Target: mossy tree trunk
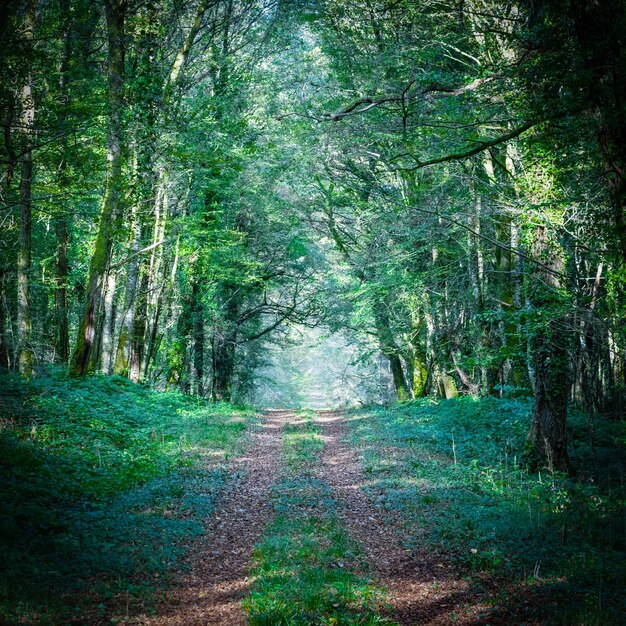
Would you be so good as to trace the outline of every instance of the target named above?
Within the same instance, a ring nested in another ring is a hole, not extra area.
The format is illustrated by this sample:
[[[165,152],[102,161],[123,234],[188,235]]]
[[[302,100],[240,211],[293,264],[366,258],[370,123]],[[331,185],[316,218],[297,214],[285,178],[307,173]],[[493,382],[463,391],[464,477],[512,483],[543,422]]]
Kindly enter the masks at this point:
[[[389,361],[395,391],[397,396],[401,402],[410,398],[410,391],[407,383],[398,349],[391,330],[389,316],[387,311],[385,302],[378,302],[374,304],[374,317],[379,345],[382,352]]]
[[[104,200],[99,222],[94,251],[90,263],[86,300],[70,365],[70,373],[82,376],[95,369],[96,352],[101,326],[98,322],[103,306],[104,290],[108,268],[110,263],[115,234],[121,211],[122,183],[122,126],[124,79],[124,41],[125,3],[121,0],[106,0],[105,7],[108,41],[108,115],[107,179]]]
[[[67,365],[70,353],[68,306],[69,254],[70,230],[69,211],[64,211],[55,221],[54,227],[57,240],[54,299],[56,328],[55,339],[55,361]],[[60,102],[62,107],[59,122],[62,128],[66,128],[68,121],[69,100],[68,89],[68,78],[72,44],[73,26],[69,0],[63,0],[60,4],[60,8],[65,17],[63,27],[63,44],[58,81]],[[58,168],[58,183],[61,190],[68,191],[70,180],[68,170],[70,158],[69,149],[69,136],[64,132],[61,142],[60,153],[60,162]]]
[[[569,391],[571,341],[566,326],[560,294],[563,264],[562,252],[550,237],[545,226],[537,226],[532,255],[543,264],[536,267],[532,288],[532,301],[542,318],[535,321],[535,329],[532,340],[535,387],[535,399],[532,423],[526,447],[526,456],[534,468],[546,467],[551,472],[558,471],[571,473],[572,469],[567,448],[567,406]]]

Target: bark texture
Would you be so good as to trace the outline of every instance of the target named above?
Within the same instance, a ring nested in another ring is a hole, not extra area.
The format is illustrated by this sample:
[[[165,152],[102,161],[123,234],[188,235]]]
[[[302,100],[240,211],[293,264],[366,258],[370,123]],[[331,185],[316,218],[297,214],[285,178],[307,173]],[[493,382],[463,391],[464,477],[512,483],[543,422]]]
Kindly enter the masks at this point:
[[[86,301],[70,366],[70,373],[82,376],[95,369],[96,348],[99,340],[99,319],[103,306],[104,290],[108,268],[110,263],[115,233],[121,210],[122,182],[122,123],[124,76],[124,45],[125,3],[120,0],[107,0],[105,7],[108,41],[108,107],[109,113],[107,159],[107,178],[105,196],[97,233],[94,250],[90,263]]]

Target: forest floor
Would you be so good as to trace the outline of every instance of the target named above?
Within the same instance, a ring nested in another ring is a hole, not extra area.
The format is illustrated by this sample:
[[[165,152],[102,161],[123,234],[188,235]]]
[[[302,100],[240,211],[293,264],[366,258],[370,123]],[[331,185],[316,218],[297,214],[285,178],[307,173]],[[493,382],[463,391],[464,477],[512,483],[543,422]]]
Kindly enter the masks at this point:
[[[481,546],[475,530],[480,524],[468,524],[456,541],[450,536],[451,551],[430,540],[434,532],[452,532],[441,517],[442,507],[433,478],[410,480],[419,490],[408,495],[432,510],[416,517],[415,511],[393,502],[406,478],[398,469],[402,452],[380,431],[374,434],[375,452],[386,476],[380,481],[381,467],[372,468],[362,430],[374,427],[375,418],[358,412],[306,411],[267,411],[262,426],[252,435],[246,454],[232,463],[232,479],[217,503],[214,517],[190,552],[188,571],[179,578],[177,585],[153,610],[156,615],[139,614],[117,623],[168,625],[332,625],[462,625],[617,624],[619,608],[599,614],[588,592],[569,594],[558,587],[564,578],[554,574],[542,577],[538,567],[522,574],[499,559],[498,550],[512,548],[494,534],[491,547]],[[455,449],[452,456],[412,447],[411,453],[431,465],[458,468]],[[420,473],[417,462],[411,460],[413,478]],[[480,492],[475,483],[467,490],[476,498]],[[517,534],[515,518],[504,522]],[[526,546],[534,559],[533,545]]]
[[[430,400],[352,411],[267,411],[260,415],[227,405],[215,406],[174,393],[157,393],[119,379],[72,380],[52,375],[28,384],[6,378],[0,394],[0,468],[9,472],[0,482],[0,553],[6,577],[0,580],[0,624],[171,625],[331,626],[432,625],[616,626],[624,623],[626,567],[624,460],[625,424],[621,421],[596,429],[594,453],[597,469],[592,481],[582,470],[590,466],[584,418],[572,415],[572,447],[579,478],[529,474],[518,461],[528,422],[528,400],[464,399],[442,402]]]
[[[232,462],[230,482],[217,502],[214,515],[190,551],[186,571],[152,611],[123,619],[117,623],[180,626],[266,624],[479,624],[488,606],[436,551],[408,549],[403,543],[402,527],[396,516],[389,516],[362,491],[367,482],[356,449],[348,443],[347,414],[335,411],[268,411],[259,429],[253,434],[246,453]],[[275,511],[282,511],[283,516],[293,517],[286,528],[270,528],[263,545],[255,555],[254,549]],[[295,491],[298,502],[276,503],[290,490]],[[251,578],[248,572],[255,561],[265,561]],[[302,530],[307,522],[320,525],[318,529]],[[332,544],[353,542],[347,550]],[[316,501],[315,492],[321,492],[321,502]],[[245,600],[252,590],[256,591],[251,600]],[[279,553],[285,552],[287,568]],[[272,500],[271,488],[277,492]],[[255,588],[255,578],[261,581]]]
[[[185,570],[171,590],[163,596],[157,607],[150,607],[152,615],[140,614],[125,620],[121,623],[189,626],[214,625],[232,626],[246,623],[240,602],[249,592],[249,570],[253,550],[272,514],[269,491],[280,471],[282,434],[285,424],[295,419],[293,411],[265,413],[265,418],[250,438],[249,445],[242,455],[232,461],[230,467],[230,480],[216,501],[214,514],[206,522],[203,535],[193,543],[188,553]]]

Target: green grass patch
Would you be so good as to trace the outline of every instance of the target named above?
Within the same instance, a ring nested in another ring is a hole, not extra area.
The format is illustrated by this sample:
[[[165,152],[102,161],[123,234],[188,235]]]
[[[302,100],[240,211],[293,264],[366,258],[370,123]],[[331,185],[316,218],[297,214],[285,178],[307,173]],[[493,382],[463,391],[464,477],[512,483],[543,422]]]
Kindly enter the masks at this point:
[[[223,462],[235,453],[253,414],[227,405],[212,405],[175,392],[156,392],[118,377],[95,377],[84,380],[71,379],[58,372],[50,372],[27,383],[12,375],[0,378],[0,566],[4,574],[0,586],[0,621],[54,623],[75,618],[84,609],[99,605],[105,615],[108,601],[121,591],[133,595],[148,596],[176,565],[190,538],[198,535],[226,476]]]
[[[314,476],[313,468],[320,462],[323,443],[319,428],[310,412],[298,412],[297,423],[286,427],[284,437],[284,454],[289,475],[272,490],[272,502],[277,515],[266,531],[264,537],[255,550],[252,574],[255,578],[251,594],[243,603],[251,626],[310,625],[360,625],[391,624],[379,614],[384,601],[384,594],[372,584],[367,574],[367,566],[358,545],[349,538],[336,513],[336,503],[328,486]]]
[[[565,615],[565,605],[573,600],[591,608],[586,613],[592,621],[559,622],[575,624],[594,623],[600,609],[602,624],[616,624],[624,608],[623,587],[626,580],[626,541],[624,519],[623,447],[618,446],[624,424],[597,424],[597,451],[602,470],[596,483],[543,473],[529,474],[519,459],[529,425],[531,407],[529,401],[463,398],[438,402],[428,399],[391,407],[353,412],[350,424],[352,441],[360,449],[370,497],[388,509],[397,511],[406,524],[407,542],[418,547],[425,537],[413,533],[416,528],[427,529],[426,541],[451,558],[462,562],[468,571],[479,577],[530,584],[562,598],[552,617]],[[571,420],[574,457],[582,468],[588,466],[589,453],[584,418],[575,414]]]
[[[283,455],[288,468],[291,472],[310,471],[318,461],[324,445],[319,426],[314,420],[315,412],[300,409],[296,414],[296,423],[285,425],[283,439]]]

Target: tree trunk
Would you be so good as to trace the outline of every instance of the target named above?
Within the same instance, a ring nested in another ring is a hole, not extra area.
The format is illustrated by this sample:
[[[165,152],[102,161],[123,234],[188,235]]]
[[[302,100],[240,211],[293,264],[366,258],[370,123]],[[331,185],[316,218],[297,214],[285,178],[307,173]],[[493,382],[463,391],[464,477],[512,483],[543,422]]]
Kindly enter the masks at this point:
[[[411,347],[409,355],[411,362],[411,376],[410,378],[412,390],[412,398],[419,398],[427,394],[427,385],[429,377],[429,373],[427,363],[426,351],[421,339],[422,332],[420,332],[421,328],[420,317],[417,311],[413,311],[412,316],[412,328]]]
[[[242,302],[242,290],[239,285],[228,282],[220,284],[219,293],[219,300],[221,307],[221,315],[214,327],[212,339],[212,363],[213,373],[211,395],[213,401],[230,401],[232,397],[238,335],[240,320],[240,314]],[[237,229],[245,233],[245,227],[239,215]]]
[[[125,3],[120,0],[106,0],[105,6],[108,40],[108,115],[107,178],[104,201],[99,223],[94,250],[90,263],[86,301],[70,366],[70,373],[82,376],[95,368],[94,349],[98,342],[98,318],[101,313],[104,287],[112,252],[116,226],[120,218],[122,187],[122,123],[124,76],[124,33]]]
[[[169,271],[167,262],[164,266],[162,284],[155,302],[149,335],[149,339],[144,368],[144,377],[148,376],[151,363],[155,359],[161,339],[159,333],[159,324],[162,313],[165,315],[165,324],[166,328],[170,315],[171,305],[174,293],[174,288],[178,267],[179,247],[180,241],[178,237],[175,247],[174,258],[171,271]],[[169,275],[169,279],[165,278]]]
[[[531,428],[526,453],[535,469],[544,466],[550,471],[560,471],[571,473],[572,469],[567,449],[567,434],[566,429],[569,370],[567,356],[568,345],[558,339],[562,337],[550,337],[550,331],[537,333],[533,341],[535,357],[535,403]]]
[[[70,236],[70,225],[67,217],[63,215],[55,220],[55,231],[57,242],[55,289],[54,293],[56,330],[55,343],[55,361],[68,365],[70,348],[69,342],[68,298],[69,256],[68,252]],[[63,107],[60,117],[59,124],[63,130],[67,123],[69,98],[67,91],[68,75],[71,51],[72,19],[68,0],[63,0],[60,4],[60,8],[65,18],[63,50],[59,74],[59,94]],[[58,183],[61,190],[66,190],[69,182],[67,171],[69,158],[68,147],[69,135],[64,131],[60,150],[61,160],[59,167]]]
[[[204,311],[200,287],[197,276],[194,280],[192,287],[192,324],[194,355],[194,369],[197,395],[204,397],[204,345],[205,341],[204,322]]]
[[[19,242],[17,266],[18,306],[17,326],[19,351],[18,362],[19,373],[28,378],[32,375],[34,356],[32,345],[32,322],[30,308],[30,285],[32,226],[31,186],[33,169],[32,154],[29,149],[22,157],[21,170],[21,189]]]
[[[535,258],[543,263],[547,269],[536,267],[537,275],[533,281],[534,296],[533,303],[542,313],[547,313],[549,319],[536,321],[537,328],[531,341],[533,353],[535,388],[535,403],[532,423],[526,447],[526,455],[531,465],[536,468],[543,466],[552,472],[557,471],[571,473],[572,469],[567,448],[567,432],[566,427],[569,384],[569,353],[571,346],[559,308],[560,275],[562,276],[563,260],[561,252],[550,239],[546,227],[537,227],[533,253]]]
[[[391,331],[389,317],[385,307],[385,303],[377,303],[374,307],[374,316],[378,339],[381,351],[389,361],[395,389],[398,400],[403,401],[408,400],[410,396],[409,388],[407,384],[398,349]]]
[[[56,221],[55,228],[57,239],[56,278],[55,293],[55,313],[57,329],[56,340],[56,361],[67,365],[69,358],[69,334],[68,301],[69,258],[68,251],[70,231],[68,222],[64,217]]]
[[[32,88],[32,76],[28,74],[22,91],[21,98],[22,112],[21,117],[22,133],[24,144],[20,167],[21,172],[20,193],[20,222],[17,264],[17,297],[18,367],[20,374],[28,378],[32,375],[34,363],[34,355],[32,343],[32,320],[30,306],[30,281],[32,242],[32,186],[33,168],[32,149],[35,106]],[[27,4],[24,31],[28,54],[32,55],[35,20],[35,0],[29,0]]]
[[[104,303],[104,312],[102,344],[100,359],[100,370],[109,376],[112,372],[113,368],[114,334],[115,329],[116,313],[115,295],[116,287],[116,276],[113,271],[108,275]]]
[[[10,356],[5,334],[6,332],[6,322],[5,307],[6,303],[5,298],[5,269],[0,265],[0,370],[8,370],[10,363]]]
[[[494,392],[495,373],[491,360],[493,349],[491,344],[490,329],[491,323],[485,319],[485,283],[484,256],[480,236],[482,225],[482,196],[477,192],[475,202],[475,213],[468,218],[470,228],[475,232],[468,231],[467,236],[469,277],[473,295],[475,309],[478,314],[478,322],[480,366],[480,384],[481,392],[485,395],[490,395]],[[468,381],[461,381],[472,389],[477,386]]]
[[[124,292],[124,306],[117,345],[114,368],[114,374],[122,376],[127,376],[129,372],[131,341],[134,325],[135,303],[138,286],[140,267],[139,251],[141,244],[141,230],[136,206],[132,211],[132,226],[133,238],[130,248],[132,257],[128,263],[126,274],[126,282]]]
[[[235,354],[234,343],[222,335],[215,333],[213,339],[212,346],[213,376],[211,396],[213,402],[221,401],[227,402],[232,399],[232,381],[234,370],[234,362]]]
[[[141,282],[136,300],[135,310],[132,330],[129,369],[129,377],[134,382],[140,382],[142,375],[142,364],[144,356],[146,328],[148,282],[147,268],[144,266],[142,273]]]
[[[189,337],[192,331],[191,324],[193,305],[191,294],[187,293],[183,299],[179,313],[176,308],[172,311],[173,317],[173,323],[176,329],[175,336],[167,355],[168,361],[168,371],[167,380],[169,385],[177,385],[183,393],[189,392],[189,379],[187,375],[188,367],[188,351]]]

